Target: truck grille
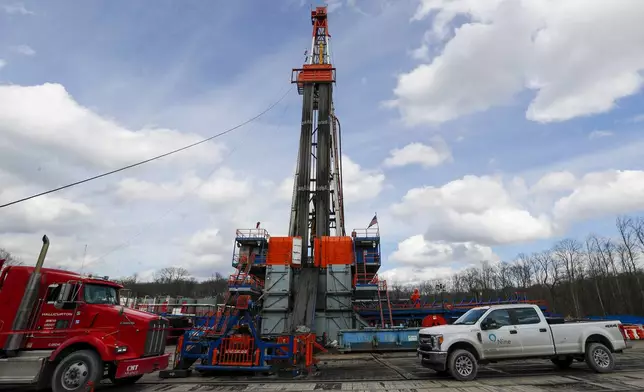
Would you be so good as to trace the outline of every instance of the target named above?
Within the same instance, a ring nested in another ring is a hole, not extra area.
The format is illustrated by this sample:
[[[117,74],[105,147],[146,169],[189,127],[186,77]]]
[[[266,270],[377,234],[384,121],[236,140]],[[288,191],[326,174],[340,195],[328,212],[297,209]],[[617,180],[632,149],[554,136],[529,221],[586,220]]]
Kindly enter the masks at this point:
[[[432,340],[432,336],[430,335],[419,335],[418,344],[420,349],[424,351],[433,351],[434,349],[434,344]]]
[[[164,354],[165,352],[166,341],[168,333],[168,324],[167,320],[161,319],[150,321],[146,339],[144,354],[146,356],[151,356]]]

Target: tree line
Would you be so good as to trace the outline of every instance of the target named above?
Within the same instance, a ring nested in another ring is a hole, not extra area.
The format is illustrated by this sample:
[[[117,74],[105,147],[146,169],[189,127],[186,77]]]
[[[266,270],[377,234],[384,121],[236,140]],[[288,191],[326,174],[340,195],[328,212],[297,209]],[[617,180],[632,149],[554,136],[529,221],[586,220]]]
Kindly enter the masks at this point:
[[[137,274],[116,280],[120,283],[136,297],[143,297],[147,296],[151,297],[164,296],[197,298],[215,298],[224,294],[227,290],[227,278],[225,278],[218,272],[208,279],[200,281],[191,276],[188,270],[182,267],[166,267],[155,272],[151,281],[141,281]]]
[[[484,301],[489,299],[506,298],[517,292],[524,292],[529,299],[542,299],[547,301],[551,312],[574,317],[582,317],[590,315],[618,315],[623,314],[644,315],[644,273],[641,266],[641,261],[644,255],[644,217],[619,216],[615,221],[616,231],[613,236],[600,236],[592,233],[582,240],[569,238],[561,239],[548,249],[528,254],[521,253],[511,262],[499,262],[481,261],[479,266],[472,266],[447,278],[432,279],[413,285],[406,285],[399,282],[390,282],[390,297],[395,301],[408,300],[415,288],[419,289],[422,301],[460,301],[466,298]],[[193,298],[215,298],[224,294],[227,289],[227,278],[218,273],[203,281],[197,281],[184,267],[167,267],[156,272],[150,281],[143,281],[136,275],[117,280],[138,297],[177,296]],[[0,259],[5,258],[9,264],[21,264],[20,260],[13,258],[9,252],[0,248]]]
[[[468,296],[480,300],[505,298],[518,291],[526,293],[529,299],[542,299],[547,301],[551,312],[574,317],[629,314],[644,315],[644,276],[640,262],[644,253],[644,217],[619,216],[616,220],[616,235],[612,237],[591,234],[582,240],[567,238],[561,239],[550,248],[529,254],[519,254],[514,261],[493,264],[484,260],[479,267],[471,267],[446,279],[435,279],[421,283],[417,288],[425,299],[445,297],[458,301]],[[392,298],[408,298],[411,289],[395,282],[391,287]]]

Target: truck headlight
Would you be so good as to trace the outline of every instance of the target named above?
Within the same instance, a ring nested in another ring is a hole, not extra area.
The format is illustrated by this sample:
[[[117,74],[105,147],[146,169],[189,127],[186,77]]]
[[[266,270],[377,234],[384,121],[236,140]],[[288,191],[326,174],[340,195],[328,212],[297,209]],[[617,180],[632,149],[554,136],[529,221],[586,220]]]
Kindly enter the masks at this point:
[[[115,348],[115,352],[118,354],[122,354],[128,351],[126,346],[118,346]]]
[[[440,350],[441,345],[443,342],[443,335],[434,335],[433,337],[432,335],[431,342],[432,348],[435,350]]]

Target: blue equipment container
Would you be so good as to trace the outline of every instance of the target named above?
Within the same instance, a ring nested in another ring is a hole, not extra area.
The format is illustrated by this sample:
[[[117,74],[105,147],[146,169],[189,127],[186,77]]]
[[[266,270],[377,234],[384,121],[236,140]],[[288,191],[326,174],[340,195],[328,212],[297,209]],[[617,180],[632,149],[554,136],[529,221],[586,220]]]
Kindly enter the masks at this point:
[[[361,330],[340,330],[338,334],[339,351],[344,352],[367,351],[408,351],[415,350],[417,346],[417,339],[420,328],[366,328]]]

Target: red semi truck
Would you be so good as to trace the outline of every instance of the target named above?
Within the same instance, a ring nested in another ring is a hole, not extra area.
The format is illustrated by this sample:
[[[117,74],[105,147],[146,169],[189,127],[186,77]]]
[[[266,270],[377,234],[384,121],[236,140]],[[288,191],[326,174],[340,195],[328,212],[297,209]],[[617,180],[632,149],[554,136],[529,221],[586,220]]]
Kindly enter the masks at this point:
[[[55,392],[67,392],[86,391],[89,384],[97,384],[106,377],[116,384],[134,383],[145,374],[167,368],[170,355],[165,353],[168,321],[160,316],[127,308],[119,304],[118,292],[123,286],[105,279],[86,277],[71,272],[55,269],[42,268],[50,242],[44,235],[42,248],[35,267],[17,266],[5,266],[0,275],[0,385],[34,385],[40,388],[50,388]]]

